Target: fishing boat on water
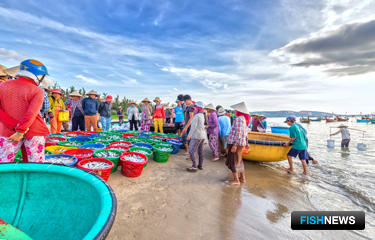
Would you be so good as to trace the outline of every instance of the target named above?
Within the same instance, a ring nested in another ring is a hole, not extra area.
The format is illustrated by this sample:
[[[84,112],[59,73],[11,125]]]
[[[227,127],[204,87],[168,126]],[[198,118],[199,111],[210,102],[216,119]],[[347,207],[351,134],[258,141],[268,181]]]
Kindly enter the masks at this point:
[[[313,119],[310,120],[313,122],[321,122],[322,118],[320,117]]]
[[[336,120],[339,122],[345,122],[349,121],[349,118],[345,117],[342,117],[336,116]]]
[[[289,136],[269,133],[250,132],[248,133],[249,151],[243,155],[243,159],[245,160],[263,162],[272,162],[286,160],[287,158],[287,154],[291,148],[291,146],[285,147],[284,144],[290,140]]]
[[[337,120],[329,118],[326,118],[326,123],[335,122],[337,122]]]
[[[369,123],[372,121],[368,119],[357,119],[356,122],[359,123]]]
[[[309,118],[300,118],[300,122],[303,123],[310,123],[311,121],[311,119]]]

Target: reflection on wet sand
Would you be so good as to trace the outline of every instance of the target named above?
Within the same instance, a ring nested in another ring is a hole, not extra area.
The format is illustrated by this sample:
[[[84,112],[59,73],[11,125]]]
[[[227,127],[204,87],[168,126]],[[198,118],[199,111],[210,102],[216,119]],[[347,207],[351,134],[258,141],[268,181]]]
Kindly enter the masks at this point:
[[[233,239],[234,224],[235,224],[237,218],[238,212],[241,206],[241,194],[242,190],[241,187],[223,187],[222,190],[220,208],[220,232],[223,240],[229,239]]]

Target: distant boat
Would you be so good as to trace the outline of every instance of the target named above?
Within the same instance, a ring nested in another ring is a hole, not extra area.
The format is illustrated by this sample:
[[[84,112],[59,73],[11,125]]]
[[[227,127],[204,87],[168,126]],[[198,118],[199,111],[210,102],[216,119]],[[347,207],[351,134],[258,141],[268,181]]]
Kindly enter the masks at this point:
[[[311,119],[307,118],[300,118],[300,122],[303,123],[310,123],[311,121]]]
[[[341,122],[345,122],[349,121],[349,118],[346,118],[337,116],[336,119],[337,121]]]
[[[357,121],[356,119],[357,123],[370,123],[371,121],[372,120],[364,119],[357,119]]]
[[[315,119],[311,119],[312,122],[321,122],[322,118],[320,117],[319,117]]]

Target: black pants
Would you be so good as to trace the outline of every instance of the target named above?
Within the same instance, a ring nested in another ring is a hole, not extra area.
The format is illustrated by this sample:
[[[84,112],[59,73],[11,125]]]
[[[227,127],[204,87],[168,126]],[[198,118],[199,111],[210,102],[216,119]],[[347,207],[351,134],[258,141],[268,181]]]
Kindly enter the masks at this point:
[[[135,127],[136,132],[138,130],[138,126],[136,125],[138,125],[138,121],[136,120],[131,120],[129,121],[130,125],[130,130],[132,131]]]
[[[166,118],[166,123],[170,123],[171,118]]]
[[[85,131],[85,123],[84,116],[80,116],[76,117],[73,117],[72,120],[72,131],[77,131],[79,129],[81,131]]]

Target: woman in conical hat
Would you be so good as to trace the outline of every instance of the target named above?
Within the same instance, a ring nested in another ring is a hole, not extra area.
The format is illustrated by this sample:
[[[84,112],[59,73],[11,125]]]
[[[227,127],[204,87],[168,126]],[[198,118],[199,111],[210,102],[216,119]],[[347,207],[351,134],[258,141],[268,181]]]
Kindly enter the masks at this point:
[[[218,161],[220,156],[219,151],[219,129],[218,118],[216,113],[216,109],[213,104],[209,103],[211,104],[206,105],[205,109],[209,115],[206,128],[207,128],[207,133],[209,137],[208,142],[209,145],[212,151],[214,156],[212,160],[213,161]]]
[[[76,91],[73,91],[69,96],[71,97],[65,103],[65,105],[70,109],[71,115],[70,113],[70,118],[72,122],[72,131],[78,131],[76,130],[85,131],[85,126],[84,111],[82,107],[82,95]]]
[[[164,107],[161,103],[161,99],[158,97],[157,96],[154,100],[155,104],[156,104],[153,111],[153,118],[152,118],[154,122],[154,131],[156,132],[160,131],[160,133],[163,133],[163,125],[165,122],[165,112]]]
[[[234,122],[231,130],[228,137],[228,155],[227,159],[225,163],[230,170],[231,170],[233,174],[234,180],[228,182],[229,185],[238,185],[246,182],[244,171],[244,166],[242,158],[242,152],[244,148],[248,146],[247,138],[248,126],[250,118],[248,109],[245,103],[243,102],[231,106],[235,111],[237,117]]]

